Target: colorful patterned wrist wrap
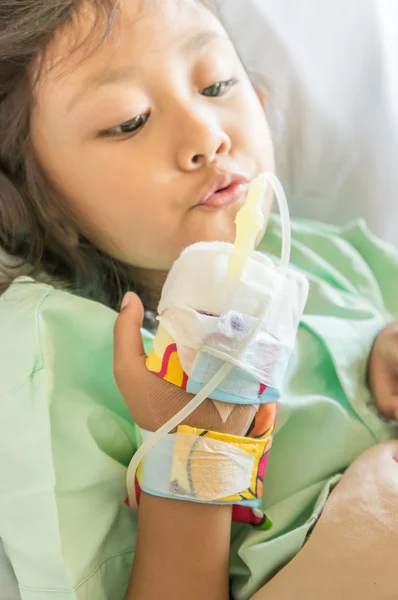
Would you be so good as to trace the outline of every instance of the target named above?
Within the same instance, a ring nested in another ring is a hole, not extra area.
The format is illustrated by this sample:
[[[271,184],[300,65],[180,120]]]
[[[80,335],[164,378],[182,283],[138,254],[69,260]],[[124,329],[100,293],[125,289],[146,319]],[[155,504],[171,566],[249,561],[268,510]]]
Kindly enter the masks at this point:
[[[261,502],[265,472],[272,443],[276,408],[276,402],[261,407],[252,426],[251,437],[243,437],[217,433],[183,426],[179,427],[176,434],[168,435],[146,455],[137,472],[136,483],[136,497],[139,504],[141,490],[152,495],[176,499],[219,504],[235,504],[232,519],[266,529],[270,527],[270,521],[261,510]],[[143,442],[147,439],[150,433],[142,431]]]
[[[137,479],[142,490],[150,494],[184,500],[188,499],[196,502],[227,504],[240,503],[246,506],[257,507],[262,496],[265,466],[272,441],[271,429],[266,437],[258,439],[242,437],[218,433],[186,426],[180,426],[175,434],[169,434],[146,455],[137,472]],[[152,434],[143,431],[143,440]]]

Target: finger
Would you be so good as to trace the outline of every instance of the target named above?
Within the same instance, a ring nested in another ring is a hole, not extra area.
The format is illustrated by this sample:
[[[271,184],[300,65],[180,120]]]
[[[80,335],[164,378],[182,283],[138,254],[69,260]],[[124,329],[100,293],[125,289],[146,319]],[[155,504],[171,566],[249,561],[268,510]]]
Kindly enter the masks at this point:
[[[143,343],[141,331],[144,315],[144,310],[141,301],[137,295],[133,293],[127,293],[122,304],[122,308],[115,325],[114,334],[114,363],[115,377],[128,371],[145,368],[146,355]]]
[[[374,399],[376,403],[377,408],[380,415],[387,419],[396,420],[398,419],[398,398],[392,391],[392,387],[390,383],[386,381],[378,381],[378,383],[374,385],[373,391]]]
[[[396,378],[395,374],[392,374],[389,366],[385,364],[385,360],[381,360],[379,357],[375,357],[371,365],[371,368],[369,374],[369,383],[379,411],[383,416],[389,419],[398,419],[398,405],[396,391]]]

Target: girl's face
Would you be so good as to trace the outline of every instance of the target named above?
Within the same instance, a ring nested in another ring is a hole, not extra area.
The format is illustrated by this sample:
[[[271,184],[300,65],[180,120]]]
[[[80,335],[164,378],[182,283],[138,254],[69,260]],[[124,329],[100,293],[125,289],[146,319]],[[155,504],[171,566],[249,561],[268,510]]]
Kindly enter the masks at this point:
[[[143,11],[140,0],[125,0],[111,36],[104,43],[90,46],[84,43],[76,53],[71,50],[92,24],[93,15],[83,10],[76,26],[58,35],[47,58],[49,68],[44,71],[35,91],[35,102],[31,122],[32,141],[42,169],[77,217],[83,233],[95,244],[115,258],[144,269],[167,270],[185,246],[198,241],[233,241],[235,232],[234,219],[245,198],[245,183],[264,171],[273,169],[273,151],[263,107],[224,29],[213,13],[197,0],[170,0],[152,3]],[[210,195],[231,182],[227,192]]]

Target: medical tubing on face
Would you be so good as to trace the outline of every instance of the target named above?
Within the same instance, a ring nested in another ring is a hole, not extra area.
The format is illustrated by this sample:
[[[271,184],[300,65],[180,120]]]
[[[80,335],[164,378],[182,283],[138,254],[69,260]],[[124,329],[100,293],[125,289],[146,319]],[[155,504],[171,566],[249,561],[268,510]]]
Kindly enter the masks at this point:
[[[137,468],[147,453],[151,450],[167,435],[175,429],[197,409],[224,380],[235,366],[234,364],[225,362],[219,370],[203,387],[188,404],[148,438],[140,447],[134,455],[127,470],[127,488],[131,506],[136,505],[135,480]],[[264,184],[269,183],[274,190],[277,199],[282,223],[282,248],[280,265],[277,269],[285,274],[289,267],[291,250],[291,236],[290,215],[286,195],[278,178],[272,173],[264,173],[258,177],[263,178]],[[233,357],[235,360],[240,358],[257,334],[263,323],[272,304],[271,302],[268,306],[262,306],[256,315],[257,322],[248,336],[242,341]],[[281,289],[282,283],[274,296],[277,297]],[[268,187],[264,185],[264,193]]]

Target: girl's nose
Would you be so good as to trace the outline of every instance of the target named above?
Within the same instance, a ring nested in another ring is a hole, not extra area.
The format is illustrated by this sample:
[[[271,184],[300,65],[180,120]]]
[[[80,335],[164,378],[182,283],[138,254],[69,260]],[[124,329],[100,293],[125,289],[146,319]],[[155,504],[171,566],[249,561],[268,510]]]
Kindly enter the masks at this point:
[[[191,171],[199,169],[210,164],[214,163],[219,156],[228,154],[231,149],[231,141],[229,136],[220,126],[215,115],[209,114],[205,115],[193,114],[191,113],[181,120],[180,140],[177,152],[177,162],[180,169],[184,171]]]

